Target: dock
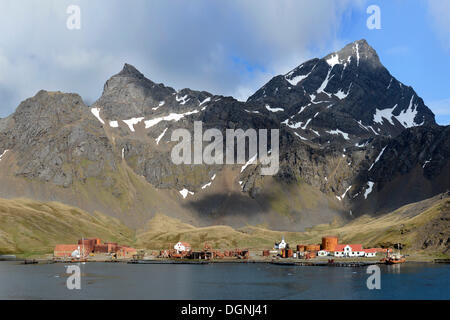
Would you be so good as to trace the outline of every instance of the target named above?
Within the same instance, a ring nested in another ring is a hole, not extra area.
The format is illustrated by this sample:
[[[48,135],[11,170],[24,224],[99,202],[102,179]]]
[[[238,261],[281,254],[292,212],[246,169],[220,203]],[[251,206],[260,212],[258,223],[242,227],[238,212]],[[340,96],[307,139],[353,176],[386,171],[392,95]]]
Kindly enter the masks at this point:
[[[335,267],[365,267],[370,265],[381,264],[381,262],[377,261],[353,261],[337,262],[329,263],[325,261],[309,262],[297,262],[291,261],[287,262],[281,261],[273,261],[270,263],[275,265],[296,266],[312,266]]]
[[[156,260],[133,260],[126,262],[129,264],[191,264],[200,265],[209,264],[212,262],[210,261],[205,261],[185,260],[158,260],[154,259]]]
[[[437,263],[450,264],[450,259],[436,259],[435,258],[434,263]]]

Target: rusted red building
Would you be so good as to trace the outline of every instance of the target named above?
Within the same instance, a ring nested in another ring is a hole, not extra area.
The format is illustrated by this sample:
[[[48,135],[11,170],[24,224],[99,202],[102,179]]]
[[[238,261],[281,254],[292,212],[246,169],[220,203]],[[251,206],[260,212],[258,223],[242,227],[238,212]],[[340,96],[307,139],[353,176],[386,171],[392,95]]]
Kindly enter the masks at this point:
[[[84,256],[92,253],[114,253],[122,257],[127,257],[137,253],[137,250],[131,247],[120,245],[116,243],[112,242],[106,242],[102,244],[100,238],[87,238],[78,240],[78,244],[59,244],[55,246],[54,253],[54,257],[67,257],[71,255],[73,251],[80,249],[82,253],[84,249]]]

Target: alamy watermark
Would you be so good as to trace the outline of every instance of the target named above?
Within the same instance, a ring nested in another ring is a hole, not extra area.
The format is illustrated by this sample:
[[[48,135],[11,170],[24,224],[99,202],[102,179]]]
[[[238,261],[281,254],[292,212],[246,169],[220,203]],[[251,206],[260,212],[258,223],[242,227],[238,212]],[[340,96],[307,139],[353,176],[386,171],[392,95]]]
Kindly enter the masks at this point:
[[[174,164],[204,164],[211,165],[216,164],[220,165],[224,164],[256,164],[258,161],[261,165],[261,175],[275,175],[279,169],[279,129],[270,129],[270,143],[271,149],[268,150],[268,129],[249,129],[245,131],[241,129],[226,129],[226,133],[225,152],[222,132],[218,129],[212,128],[203,132],[203,123],[200,121],[194,121],[194,127],[193,142],[191,132],[186,129],[177,129],[172,132],[171,141],[178,142],[173,148],[171,154],[171,159]],[[246,141],[248,141],[248,161],[246,161]],[[203,142],[209,142],[209,144],[203,148]]]
[[[76,289],[77,290],[81,290],[81,271],[79,266],[75,265],[71,265],[67,267],[66,272],[66,273],[71,275],[67,278],[66,285],[67,289],[72,290]]]
[[[66,21],[66,25],[67,29],[72,30],[80,30],[81,28],[81,10],[80,6],[76,5],[71,5],[67,7],[66,12],[69,15]]]
[[[381,288],[381,271],[379,266],[375,265],[371,265],[367,268],[366,272],[367,274],[371,274],[368,278],[366,282],[367,287],[370,291],[375,289],[380,290]]]
[[[367,9],[367,14],[370,14],[366,22],[367,28],[370,30],[379,29],[377,30],[381,29],[381,10],[379,6],[377,5],[370,5]]]

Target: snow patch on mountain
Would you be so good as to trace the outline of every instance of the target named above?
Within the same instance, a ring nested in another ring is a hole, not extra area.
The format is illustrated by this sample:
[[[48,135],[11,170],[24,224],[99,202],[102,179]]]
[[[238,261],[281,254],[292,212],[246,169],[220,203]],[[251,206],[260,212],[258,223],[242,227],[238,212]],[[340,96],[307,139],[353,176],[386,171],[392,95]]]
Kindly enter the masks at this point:
[[[334,95],[341,100],[345,99],[349,94],[350,92],[351,86],[352,88],[352,83],[351,83],[346,94],[343,90],[344,89],[341,89],[336,93]]]
[[[297,133],[295,132],[293,133],[301,139],[301,140],[308,141],[308,139],[303,137]]]
[[[194,195],[194,192],[189,191],[189,190],[185,188],[180,191],[178,192],[183,196],[184,200],[190,193],[190,195]]]
[[[412,128],[410,127],[420,126],[424,124],[424,120],[423,122],[419,124],[415,122],[415,118],[417,114],[417,105],[416,103],[413,107],[413,101],[415,97],[414,95],[413,95],[410,101],[410,103],[407,109],[403,111],[397,116],[396,117],[399,122],[406,128]]]
[[[360,57],[359,47],[359,43],[357,41],[355,44],[355,48],[357,59],[357,67],[359,67]]]
[[[241,167],[241,174],[250,164],[254,164],[257,158],[257,154],[256,154],[251,158],[249,159],[245,165]]]
[[[365,191],[364,196],[366,200],[368,196],[371,192],[372,192],[374,184],[374,182],[368,181],[366,190]]]
[[[100,108],[91,108],[91,113],[103,124],[105,124],[104,120],[100,117]]]
[[[145,121],[145,128],[147,129],[154,126],[155,125],[162,121],[173,121],[177,122],[178,121],[186,116],[198,113],[200,111],[196,110],[195,110],[180,114],[176,113],[170,113],[169,115],[152,119],[148,120]]]
[[[189,97],[188,99],[188,95],[182,96],[184,97],[179,98],[177,94],[176,97],[176,101],[180,103],[182,105],[186,104],[190,99]]]
[[[333,135],[340,135],[338,134],[342,135],[345,140],[350,140],[349,135],[349,134],[342,131],[338,129],[335,130],[327,131],[326,132]]]
[[[159,109],[159,108],[165,104],[165,101],[161,101],[157,107],[152,108],[152,110],[156,110],[155,111]]]
[[[165,128],[165,130],[160,134],[161,135],[157,137],[159,138],[155,139],[155,140],[158,146],[160,141],[162,138],[163,138],[168,129],[169,128]]]
[[[393,126],[394,124],[393,120],[392,122],[392,117],[394,117],[393,112],[398,105],[397,103],[394,107],[381,110],[377,109],[373,117],[373,121],[376,123],[381,124],[383,124],[384,119],[385,119],[391,123]]]
[[[336,196],[336,198],[340,201],[341,201],[345,198],[346,194],[352,187],[353,186],[349,186],[341,196]]]
[[[285,80],[289,82],[291,85],[295,86],[303,80],[307,78],[308,78],[315,68],[317,64],[315,65],[314,65],[310,72],[304,75],[299,75],[292,77],[292,75],[294,72],[303,68],[303,65],[302,65],[285,75]]]
[[[405,110],[401,111],[399,115],[395,116],[393,113],[396,108],[397,108],[398,104],[391,108],[383,109],[381,110],[377,109],[373,117],[373,121],[377,123],[382,124],[385,119],[394,125],[393,118],[397,119],[403,127],[408,128],[419,126],[423,125],[424,121],[420,124],[415,122],[415,119],[418,111],[417,108],[417,104],[412,105],[415,97],[414,94],[410,101],[409,106]]]
[[[291,79],[290,79],[287,77],[284,78],[290,83],[295,86],[296,85],[300,82],[308,77],[311,73],[311,72],[305,75],[300,75],[296,76]]]
[[[297,113],[299,114],[303,112],[307,107],[311,105],[311,103],[305,106],[302,106],[299,112]]]
[[[252,111],[245,109],[244,110],[248,113],[260,114],[260,112],[258,111]]]
[[[212,182],[212,180],[213,182],[216,176],[216,174],[215,174],[211,177],[211,181],[208,183],[202,186],[201,189],[205,189],[210,186],[211,186]]]
[[[201,102],[200,101],[199,107],[206,103],[210,102],[211,100],[211,98],[209,97],[207,98]]]
[[[130,131],[135,132],[134,125],[139,123],[140,122],[144,119],[144,117],[141,117],[137,118],[132,118],[127,120],[123,120],[123,122],[127,124],[130,130]]]
[[[333,74],[330,78],[330,76],[332,69],[331,67],[325,79],[321,85],[317,90],[317,94],[324,93],[328,95],[330,97],[331,95],[329,93],[325,92],[325,90],[329,82],[334,76]]]
[[[326,61],[332,69],[336,64],[340,64],[339,55],[337,54],[335,55],[333,55],[328,59]]]
[[[374,162],[370,167],[368,171],[370,171],[377,162],[379,161],[387,146],[385,146],[381,151],[379,155],[377,157]]]
[[[0,162],[4,156],[9,150],[4,150],[4,151],[0,156]]]
[[[268,105],[266,103],[265,107],[268,111],[276,113],[274,112],[282,112],[285,110],[282,108],[272,108]]]

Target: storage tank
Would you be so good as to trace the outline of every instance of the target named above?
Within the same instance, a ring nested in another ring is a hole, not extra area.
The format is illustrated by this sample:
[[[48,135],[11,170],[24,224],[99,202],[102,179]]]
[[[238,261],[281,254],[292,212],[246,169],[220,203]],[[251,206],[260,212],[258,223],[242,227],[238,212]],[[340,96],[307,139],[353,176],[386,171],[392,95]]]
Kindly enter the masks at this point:
[[[338,238],[334,236],[327,236],[322,238],[322,243],[321,248],[322,250],[331,251],[335,251],[336,248],[338,244]]]
[[[287,258],[289,258],[293,256],[293,250],[292,249],[288,249],[287,252]]]

